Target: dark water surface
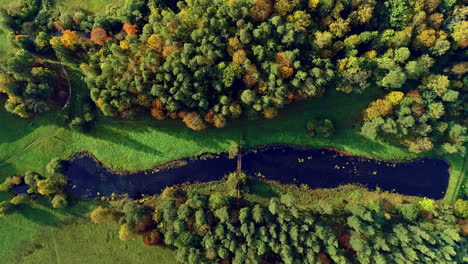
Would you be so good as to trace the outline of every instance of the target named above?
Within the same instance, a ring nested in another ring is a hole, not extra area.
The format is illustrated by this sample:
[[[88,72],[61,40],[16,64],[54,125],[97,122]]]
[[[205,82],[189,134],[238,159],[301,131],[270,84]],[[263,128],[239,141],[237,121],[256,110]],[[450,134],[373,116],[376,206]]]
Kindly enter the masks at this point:
[[[264,175],[266,179],[273,180],[286,184],[305,184],[312,188],[333,188],[345,184],[356,183],[364,185],[371,189],[380,188],[387,191],[393,191],[407,195],[424,196],[435,199],[442,199],[447,188],[449,176],[449,165],[443,160],[430,158],[413,160],[402,162],[390,162],[356,156],[345,155],[336,150],[323,148],[303,148],[287,146],[270,146],[265,148],[254,149],[244,153],[242,160],[242,170],[248,174],[255,176]],[[71,188],[71,192],[82,198],[89,198],[127,193],[132,196],[137,196],[141,194],[156,194],[166,187],[176,184],[213,181],[222,179],[225,175],[236,170],[237,159],[229,159],[226,153],[205,159],[200,157],[183,159],[172,164],[137,173],[113,172],[104,167],[91,156],[85,153],[79,153],[70,159],[70,165],[66,173]]]

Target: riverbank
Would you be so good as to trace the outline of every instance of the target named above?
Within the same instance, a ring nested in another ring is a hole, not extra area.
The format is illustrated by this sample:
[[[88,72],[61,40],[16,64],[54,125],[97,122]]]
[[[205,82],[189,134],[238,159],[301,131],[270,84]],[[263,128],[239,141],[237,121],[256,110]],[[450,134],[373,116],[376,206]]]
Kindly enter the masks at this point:
[[[148,263],[157,259],[162,263],[170,264],[175,263],[175,252],[168,248],[159,246],[148,248],[143,246],[141,240],[123,242],[118,239],[118,224],[97,225],[90,222],[88,213],[97,206],[97,201],[80,201],[63,210],[53,209],[46,205],[49,202],[40,200],[30,204],[24,205],[19,212],[0,218],[0,232],[2,236],[0,243],[0,254],[4,263],[39,264],[46,264],[64,261],[68,263],[93,263],[97,255],[102,263]],[[302,209],[333,208],[343,207],[346,201],[366,201],[370,199],[382,200],[386,206],[392,206],[405,202],[417,203],[422,198],[411,196],[404,196],[384,191],[371,192],[362,186],[348,185],[333,189],[318,189],[312,190],[304,186],[290,185],[284,185],[269,181],[255,181],[249,185],[249,192],[245,194],[245,199],[254,202],[265,204],[273,197],[278,198],[287,193],[291,194],[297,202],[296,206]],[[230,190],[226,189],[225,181],[216,181],[207,183],[186,185],[184,189],[205,194],[218,193],[228,194]],[[5,195],[0,192],[0,201],[6,199]]]
[[[394,191],[401,194],[427,197],[438,200],[443,198],[448,185],[449,167],[445,161],[437,159],[422,159],[394,161],[368,158],[361,156],[350,155],[330,148],[307,148],[303,146],[279,145],[272,145],[246,150],[242,156],[242,171],[251,176],[277,181],[283,184],[306,184],[310,189],[321,188],[335,188],[341,185],[352,184],[361,184],[370,189],[380,188],[385,191]],[[165,187],[187,183],[218,181],[228,174],[234,171],[237,166],[237,160],[224,153],[217,155],[204,155],[175,161],[161,165],[151,169],[137,172],[113,171],[89,153],[78,153],[70,159],[68,168],[65,174],[68,179],[71,192],[81,198],[92,198],[117,194],[128,194],[133,197],[138,197],[142,194],[152,195],[160,193]]]
[[[227,128],[195,132],[174,121],[157,121],[146,116],[132,121],[125,121],[103,118],[99,120],[94,131],[88,134],[83,134],[62,128],[62,118],[60,113],[50,113],[33,120],[25,120],[0,110],[0,121],[6,126],[0,133],[0,168],[3,173],[0,177],[31,171],[45,172],[45,165],[54,157],[67,158],[80,151],[86,151],[91,153],[110,169],[132,171],[145,170],[170,161],[207,153],[219,153],[227,151],[237,143],[240,132],[244,135],[246,148],[279,143],[300,145],[310,147],[330,146],[354,154],[383,159],[396,159],[417,158],[417,155],[399,147],[382,142],[368,140],[359,134],[359,125],[360,112],[369,100],[379,96],[377,91],[361,96],[357,95],[341,96],[334,90],[330,90],[322,99],[297,103],[273,120],[237,121]],[[323,116],[328,115],[336,124],[337,132],[332,138],[311,138],[306,135],[305,123],[311,118]],[[461,157],[453,155],[440,156],[432,152],[420,157],[433,157],[445,159],[450,163],[452,171],[446,198],[447,202],[453,202],[463,161]],[[71,75],[72,86],[86,89],[85,84],[79,79],[79,75],[75,73]],[[335,105],[342,105],[344,109],[335,109]]]

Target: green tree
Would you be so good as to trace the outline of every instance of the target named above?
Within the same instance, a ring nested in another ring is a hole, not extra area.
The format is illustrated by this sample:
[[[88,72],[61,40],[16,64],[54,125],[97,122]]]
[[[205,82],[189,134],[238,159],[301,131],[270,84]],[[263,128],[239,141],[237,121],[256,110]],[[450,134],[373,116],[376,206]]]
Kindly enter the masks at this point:
[[[395,207],[400,214],[403,218],[409,221],[415,221],[419,215],[419,212],[417,208],[414,204],[400,204]]]

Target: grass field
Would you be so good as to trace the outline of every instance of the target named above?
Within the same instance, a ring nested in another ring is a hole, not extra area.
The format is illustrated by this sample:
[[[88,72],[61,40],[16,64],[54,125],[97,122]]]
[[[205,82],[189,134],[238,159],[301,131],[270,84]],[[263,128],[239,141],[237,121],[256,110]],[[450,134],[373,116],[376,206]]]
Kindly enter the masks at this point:
[[[159,259],[163,263],[175,263],[172,251],[165,248],[150,248],[144,247],[142,241],[123,242],[118,239],[118,225],[96,225],[87,220],[87,212],[94,206],[94,202],[80,202],[65,210],[50,209],[44,202],[34,202],[34,204],[21,205],[20,211],[0,219],[0,233],[2,238],[0,242],[0,249],[1,263],[41,264],[60,263],[76,264],[81,263],[95,263],[98,258],[100,263],[151,263]],[[0,202],[8,196],[2,193],[0,197]]]

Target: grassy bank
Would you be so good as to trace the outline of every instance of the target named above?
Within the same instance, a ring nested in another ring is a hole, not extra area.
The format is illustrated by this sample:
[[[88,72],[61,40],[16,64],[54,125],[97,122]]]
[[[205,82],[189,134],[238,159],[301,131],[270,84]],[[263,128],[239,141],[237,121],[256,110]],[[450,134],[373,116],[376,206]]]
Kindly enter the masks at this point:
[[[35,119],[25,120],[0,110],[0,122],[6,126],[0,132],[0,169],[5,176],[32,170],[43,173],[46,164],[54,157],[67,157],[79,151],[89,151],[108,166],[117,170],[143,170],[168,161],[207,152],[219,152],[226,151],[235,144],[241,132],[246,140],[247,147],[269,144],[282,143],[315,146],[330,146],[356,154],[388,159],[416,158],[417,155],[395,146],[381,142],[368,140],[359,134],[360,114],[369,101],[380,96],[378,90],[362,95],[342,95],[331,88],[324,97],[290,106],[274,120],[258,120],[254,121],[242,120],[233,122],[228,128],[195,132],[176,121],[157,121],[148,116],[129,121],[102,118],[98,121],[96,129],[88,134],[78,133],[62,127],[62,114],[55,112]],[[307,137],[305,126],[306,121],[316,117],[326,117],[332,119],[336,125],[337,134],[329,139]],[[448,155],[442,157],[451,163],[452,171],[447,197],[449,201],[453,201],[461,173],[463,160],[460,156]],[[78,74],[72,72],[71,76],[73,89],[86,89]],[[434,153],[425,155],[437,157]]]
[[[2,263],[40,264],[59,263],[68,263],[72,264],[85,263],[94,263],[98,258],[100,263],[150,263],[156,259],[164,263],[175,263],[172,251],[164,248],[144,248],[141,241],[122,242],[118,238],[118,226],[98,225],[92,224],[87,215],[90,209],[95,207],[94,202],[80,202],[65,210],[52,209],[43,201],[38,203],[21,205],[18,212],[0,219],[0,232],[2,236],[0,243],[0,254]],[[8,197],[4,194],[0,194],[0,202]]]

